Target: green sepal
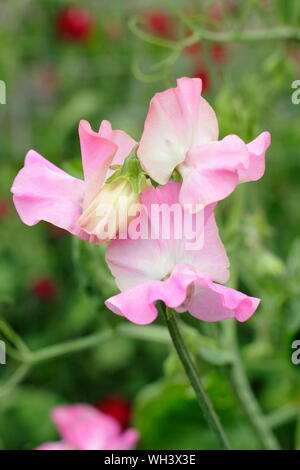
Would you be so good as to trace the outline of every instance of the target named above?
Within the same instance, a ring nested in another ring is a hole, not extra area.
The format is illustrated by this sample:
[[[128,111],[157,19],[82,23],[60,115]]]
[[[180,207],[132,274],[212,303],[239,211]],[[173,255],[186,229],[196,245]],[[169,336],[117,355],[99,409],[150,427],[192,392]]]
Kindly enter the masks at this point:
[[[176,167],[173,171],[172,176],[172,180],[176,182],[182,182],[182,177],[178,169]]]
[[[120,167],[106,180],[106,184],[110,184],[115,183],[125,178],[131,185],[134,192],[138,195],[142,190],[142,186],[146,179],[146,175],[142,168],[138,159],[135,155],[132,154],[127,157],[124,162],[122,167]]]

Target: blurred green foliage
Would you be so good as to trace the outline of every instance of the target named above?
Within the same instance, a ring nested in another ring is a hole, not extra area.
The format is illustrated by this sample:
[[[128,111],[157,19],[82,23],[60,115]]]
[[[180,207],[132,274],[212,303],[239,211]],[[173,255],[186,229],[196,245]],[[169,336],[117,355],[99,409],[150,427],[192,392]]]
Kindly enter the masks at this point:
[[[217,112],[221,136],[235,133],[248,141],[264,130],[272,132],[272,144],[267,156],[267,172],[262,180],[240,188],[218,208],[220,231],[232,264],[232,283],[248,294],[263,298],[259,311],[245,324],[237,325],[242,358],[253,389],[270,422],[276,422],[275,432],[283,448],[300,448],[300,367],[291,363],[291,342],[300,337],[300,156],[299,107],[291,102],[291,84],[300,74],[299,43],[290,39],[226,44],[227,58],[221,63],[212,59],[209,41],[203,41],[196,55],[181,53],[175,56],[163,43],[167,38],[160,38],[161,46],[140,39],[128,27],[129,20],[138,15],[147,30],[147,14],[154,10],[171,18],[176,32],[171,41],[185,40],[189,29],[183,18],[191,19],[198,28],[208,27],[214,31],[239,31],[288,25],[300,29],[300,9],[298,0],[254,1],[246,2],[224,1],[220,22],[211,14],[214,1],[178,1],[174,10],[171,2],[150,0],[118,2],[118,6],[107,0],[85,2],[85,7],[91,11],[95,24],[90,40],[82,42],[66,41],[59,37],[55,27],[57,12],[64,6],[81,2],[50,0],[2,0],[0,8],[0,77],[7,85],[7,104],[0,107],[1,141],[0,197],[6,209],[0,212],[0,314],[19,334],[32,350],[118,326],[122,321],[104,307],[102,301],[117,291],[105,263],[103,249],[88,245],[43,223],[33,227],[24,226],[14,211],[9,191],[14,176],[23,163],[24,153],[32,147],[53,162],[75,175],[81,175],[80,154],[77,126],[80,119],[88,119],[95,129],[104,118],[138,139],[152,94],[174,84],[176,76],[192,76],[199,63],[209,78],[210,86],[205,95]],[[0,447],[7,449],[30,449],[44,441],[55,439],[55,432],[48,416],[50,408],[58,403],[93,402],[112,394],[128,396],[135,405],[133,423],[141,432],[140,449],[213,449],[215,444],[197,406],[194,396],[168,343],[143,340],[119,335],[113,339],[86,350],[37,364],[28,371],[21,384],[1,394],[1,390],[17,370],[18,362],[9,357],[5,366],[0,365]],[[262,446],[246,418],[229,383],[226,370],[231,359],[230,351],[220,347],[222,332],[218,325],[207,325],[182,315],[191,330],[185,334],[195,354],[208,392],[211,396],[234,448],[258,449]],[[34,287],[39,279],[50,279],[56,287],[52,298],[38,294]],[[274,416],[281,408],[280,419]]]

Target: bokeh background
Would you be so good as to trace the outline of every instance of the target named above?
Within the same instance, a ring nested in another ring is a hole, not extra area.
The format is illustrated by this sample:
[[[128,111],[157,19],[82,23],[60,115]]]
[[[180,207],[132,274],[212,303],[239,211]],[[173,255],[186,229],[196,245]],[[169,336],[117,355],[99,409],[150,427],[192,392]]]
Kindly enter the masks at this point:
[[[300,448],[300,367],[291,362],[292,342],[300,336],[300,107],[291,103],[292,82],[300,77],[300,44],[293,39],[226,43],[203,40],[191,47],[169,48],[170,40],[180,44],[192,34],[190,26],[215,32],[235,32],[238,38],[244,30],[269,29],[280,26],[300,28],[300,6],[297,0],[202,1],[108,0],[65,1],[51,0],[0,0],[0,79],[6,83],[6,104],[0,104],[0,294],[1,338],[7,342],[7,365],[0,365],[0,449],[30,449],[57,436],[48,412],[55,404],[84,402],[103,407],[103,400],[117,396],[119,401],[110,406],[115,414],[131,403],[130,420],[141,433],[139,449],[212,449],[216,445],[203,420],[192,392],[175,357],[161,320],[157,322],[157,330],[139,329],[136,334],[118,331],[109,341],[95,341],[80,350],[39,359],[33,364],[28,364],[15,351],[24,348],[14,330],[33,352],[70,340],[97,334],[126,322],[118,318],[103,306],[103,301],[117,290],[104,262],[104,250],[84,243],[45,223],[32,227],[23,226],[14,209],[9,190],[15,175],[22,166],[25,153],[32,148],[73,175],[81,175],[80,151],[77,131],[79,119],[88,119],[96,130],[102,119],[109,119],[115,128],[124,130],[138,140],[150,99],[154,93],[175,85],[175,78],[182,76],[198,76],[203,79],[204,95],[217,112],[221,136],[234,132],[248,142],[264,129],[272,132],[272,145],[267,154],[267,170],[263,180],[242,186],[217,208],[221,234],[233,265],[231,283],[250,295],[263,298],[259,310],[248,323],[236,325],[241,359],[252,388],[268,423],[284,449]],[[237,386],[230,376],[231,341],[225,341],[226,327],[198,322],[183,314],[189,343],[193,350],[207,390],[220,416],[234,449],[259,449],[263,446],[238,400]]]

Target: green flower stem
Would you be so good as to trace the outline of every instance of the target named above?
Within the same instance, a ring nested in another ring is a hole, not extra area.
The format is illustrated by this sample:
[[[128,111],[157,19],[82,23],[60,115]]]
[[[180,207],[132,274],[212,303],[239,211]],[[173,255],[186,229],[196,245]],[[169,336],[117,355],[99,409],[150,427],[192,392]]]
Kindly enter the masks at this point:
[[[20,382],[22,382],[27,375],[30,369],[30,367],[29,366],[25,364],[21,364],[11,376],[7,382],[0,386],[0,398],[1,398],[12,391]]]
[[[145,326],[145,325],[140,326],[129,323],[121,323],[117,328],[117,332],[122,336],[126,336],[133,339],[153,341],[153,342],[162,344],[169,345],[169,336],[168,331],[165,327],[156,325],[149,325]]]
[[[68,354],[77,352],[94,347],[109,340],[117,334],[129,337],[135,339],[144,339],[167,344],[167,338],[165,333],[161,327],[152,326],[144,327],[140,327],[133,325],[121,324],[114,330],[106,330],[102,332],[91,335],[44,348],[30,354],[29,357],[29,361],[35,363],[51,359]]]
[[[104,330],[106,331],[94,334],[81,338],[64,342],[59,344],[43,348],[35,352],[31,352],[27,357],[30,363],[37,363],[59,357],[64,355],[81,351],[91,348],[100,344],[110,339],[113,335],[113,331],[109,330]]]
[[[245,31],[231,31],[217,32],[204,29],[197,25],[193,22],[185,20],[184,22],[189,26],[192,31],[192,34],[186,38],[180,41],[174,41],[161,38],[151,35],[145,31],[139,26],[142,22],[140,18],[136,16],[129,19],[129,27],[134,34],[142,40],[149,43],[169,49],[180,51],[185,48],[201,41],[205,41],[221,43],[255,42],[259,41],[292,40],[300,41],[300,29],[292,26],[281,26],[265,29],[257,29]],[[183,17],[181,14],[181,18],[183,21]]]
[[[7,347],[7,352],[9,356],[19,362],[26,364],[36,364],[43,361],[57,358],[66,355],[89,349],[109,340],[117,334],[134,339],[152,341],[163,344],[169,344],[169,338],[167,331],[164,327],[156,326],[152,325],[141,327],[134,325],[121,323],[123,324],[118,325],[115,330],[112,329],[78,338],[42,348],[36,351],[30,351],[25,344],[26,350],[12,349],[14,348]],[[10,326],[8,331],[12,332]]]
[[[280,449],[280,446],[268,423],[268,422],[261,409],[252,390],[244,369],[240,356],[236,332],[236,324],[235,320],[228,320],[223,323],[224,330],[226,337],[227,343],[231,348],[234,355],[233,361],[229,369],[230,378],[237,396],[244,411],[244,412],[260,440],[265,449],[272,450]]]
[[[216,32],[204,30],[199,28],[199,30],[194,29],[194,35],[190,37],[190,45],[200,40],[205,40],[209,41],[226,43],[233,42],[253,42],[267,40],[289,40],[293,39],[296,40],[300,40],[300,32],[299,28],[295,28],[287,26],[281,26],[268,29],[263,29],[259,30],[257,29],[249,31]],[[185,42],[188,43],[187,39]]]
[[[72,340],[67,341],[40,349],[36,351],[30,351],[23,341],[20,344],[20,339],[11,327],[5,322],[1,320],[1,331],[6,334],[7,339],[14,340],[14,348],[9,345],[6,346],[7,355],[11,358],[20,363],[20,365],[5,384],[0,384],[0,399],[25,379],[31,367],[44,361],[58,358],[63,356],[92,348],[112,338],[117,334],[130,338],[140,340],[147,340],[162,344],[169,345],[169,336],[166,328],[158,326],[152,325],[141,327],[134,325],[121,323],[115,330],[108,330]]]
[[[172,309],[164,308],[163,311],[166,323],[174,346],[187,376],[195,392],[200,407],[203,413],[204,417],[215,436],[221,449],[229,449],[228,441],[218,417],[214,409],[210,400],[205,391],[199,376],[195,365],[185,344],[179,329],[176,318]]]
[[[174,13],[193,33],[193,34],[178,43],[184,48],[197,42],[204,40],[215,42],[249,42],[267,40],[300,40],[300,29],[289,25],[277,26],[277,27],[257,29],[245,31],[240,28],[238,31],[220,31],[222,32],[208,30],[203,28],[188,17],[180,7],[173,0],[165,0]],[[246,19],[249,10],[250,2],[246,11]]]
[[[276,410],[270,413],[270,414],[266,416],[267,421],[270,428],[275,428],[296,420],[300,417],[300,405],[295,403],[296,404],[290,404]]]
[[[222,337],[223,346],[232,352],[233,360],[228,369],[231,382],[243,410],[264,448],[269,450],[274,449],[279,449],[280,445],[272,431],[270,426],[260,407],[252,390],[243,365],[240,355],[235,320],[227,320],[222,323],[223,336]],[[246,198],[245,195],[245,186],[241,185],[234,197],[233,203],[225,230],[225,237],[229,240],[236,232],[239,226]],[[235,272],[235,280],[231,283],[231,287],[236,288],[238,272]]]
[[[26,345],[23,341],[21,337],[11,328],[9,324],[7,324],[1,317],[0,322],[0,331],[17,349],[24,352],[28,352],[29,351]]]
[[[31,351],[12,329],[9,325],[1,321],[1,330],[15,346],[16,350],[7,345],[7,354],[22,364],[12,377],[8,388],[0,388],[0,394],[10,391],[10,387],[22,381],[29,371],[29,366],[48,360],[59,358],[65,355],[87,350],[109,340],[117,334],[134,339],[153,341],[162,344],[169,344],[169,335],[164,327],[152,325],[140,327],[135,325],[121,323],[115,330],[108,330],[43,348],[36,351]],[[234,322],[225,321],[227,339],[231,347],[234,347],[234,359],[231,369],[231,378],[240,401],[250,421],[266,449],[275,449],[279,447],[256,401],[244,371],[238,352]],[[206,419],[219,441],[221,448],[228,448],[227,440],[218,418],[205,392],[197,372],[196,368],[184,343],[177,324],[173,311],[169,310],[165,314],[168,328],[176,350],[188,377],[194,389],[201,408]]]

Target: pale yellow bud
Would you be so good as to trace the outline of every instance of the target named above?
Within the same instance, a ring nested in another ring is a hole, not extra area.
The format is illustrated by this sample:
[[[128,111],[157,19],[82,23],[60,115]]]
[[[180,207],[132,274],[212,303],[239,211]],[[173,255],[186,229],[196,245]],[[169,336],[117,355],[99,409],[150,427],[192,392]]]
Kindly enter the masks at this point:
[[[114,183],[106,184],[102,187],[90,203],[83,212],[78,222],[82,229],[89,234],[97,237],[100,241],[105,242],[115,237],[119,233],[126,231],[128,224],[137,214],[140,201],[139,194],[135,193],[129,181],[122,178]],[[147,186],[146,179],[142,189]]]

